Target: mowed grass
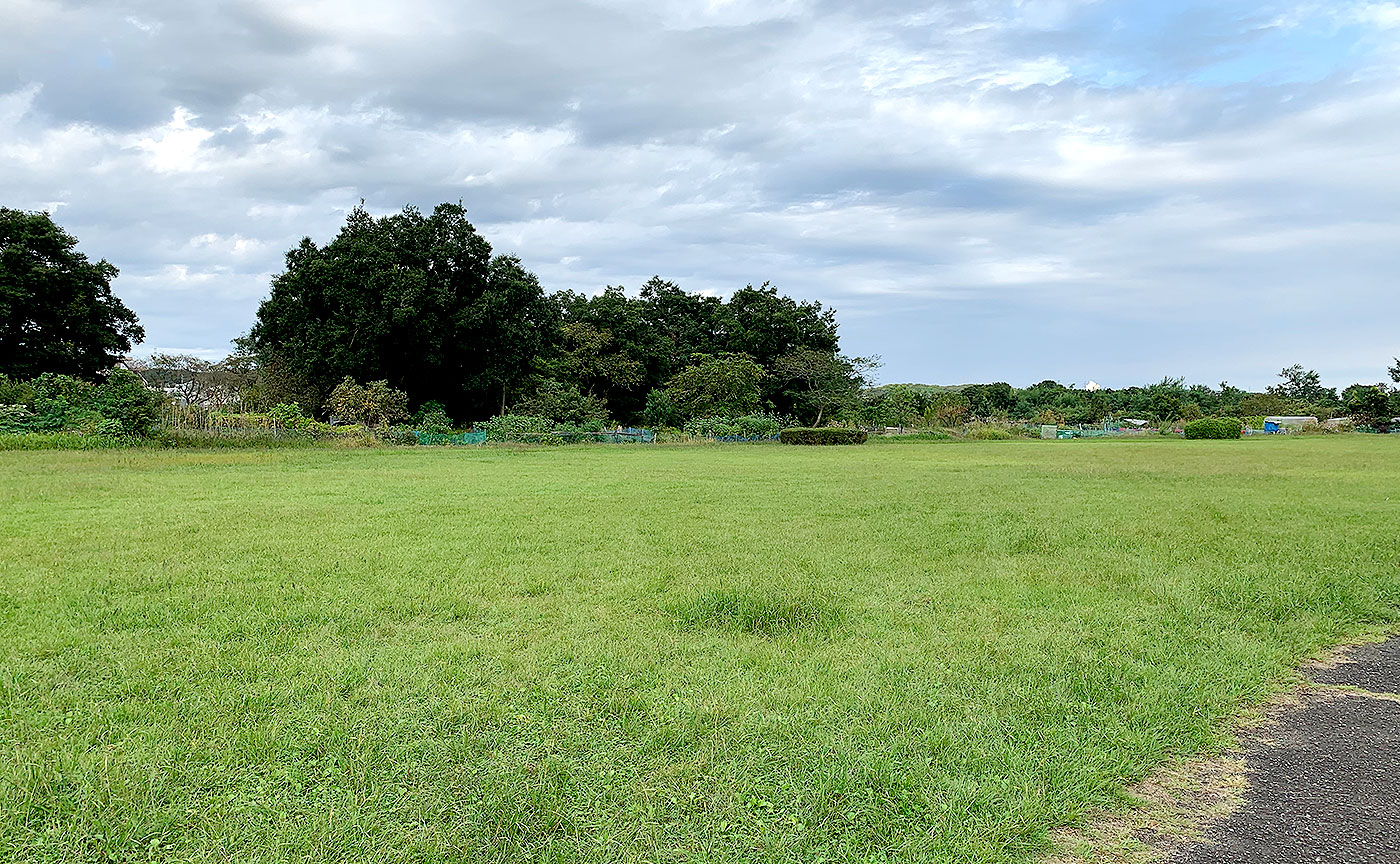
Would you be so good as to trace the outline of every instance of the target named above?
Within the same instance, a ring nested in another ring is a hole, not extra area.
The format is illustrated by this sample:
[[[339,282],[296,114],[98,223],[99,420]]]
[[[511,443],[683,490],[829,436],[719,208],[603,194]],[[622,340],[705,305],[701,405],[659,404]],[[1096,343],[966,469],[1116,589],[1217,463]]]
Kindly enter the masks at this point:
[[[1400,623],[1400,439],[1351,436],[1287,440],[873,444],[848,449],[757,446],[338,451],[0,453],[0,858],[24,861],[1025,861],[1046,847],[1047,830],[1123,800],[1122,786],[1165,758],[1220,746],[1229,717],[1284,685],[1311,651]]]

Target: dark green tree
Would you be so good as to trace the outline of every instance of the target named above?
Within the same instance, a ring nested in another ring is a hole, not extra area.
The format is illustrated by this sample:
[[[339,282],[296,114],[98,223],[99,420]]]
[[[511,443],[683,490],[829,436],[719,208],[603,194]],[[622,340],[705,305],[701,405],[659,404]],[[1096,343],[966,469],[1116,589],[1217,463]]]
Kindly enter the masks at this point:
[[[475,231],[459,204],[439,204],[428,217],[410,206],[401,213],[376,219],[357,206],[337,236],[322,248],[307,238],[286,255],[286,269],[273,280],[271,295],[262,303],[249,340],[261,363],[277,370],[280,377],[304,382],[323,402],[340,379],[381,380],[408,393],[412,402],[439,401],[456,417],[481,416],[503,409],[508,390],[529,375],[533,361],[558,327],[558,307],[546,299],[536,279],[514,257],[493,254],[489,243]]]
[[[761,386],[766,375],[764,369],[745,353],[724,353],[717,355],[695,355],[693,364],[681,371],[668,382],[666,391],[685,419],[704,416],[739,416],[757,411],[761,403]]]
[[[93,380],[116,363],[145,337],[135,314],[111,293],[111,283],[119,270],[105,260],[93,262],[76,250],[77,240],[52,221],[49,214],[0,208],[0,373],[26,379],[47,372],[71,375]]]
[[[1314,370],[1305,370],[1301,364],[1295,364],[1282,370],[1278,375],[1284,382],[1268,388],[1269,393],[1315,406],[1336,404],[1337,398],[1335,391],[1322,385],[1319,374]]]
[[[1369,385],[1355,384],[1345,389],[1341,397],[1344,408],[1351,417],[1358,422],[1372,424],[1387,422],[1390,418],[1390,397],[1384,385]]]

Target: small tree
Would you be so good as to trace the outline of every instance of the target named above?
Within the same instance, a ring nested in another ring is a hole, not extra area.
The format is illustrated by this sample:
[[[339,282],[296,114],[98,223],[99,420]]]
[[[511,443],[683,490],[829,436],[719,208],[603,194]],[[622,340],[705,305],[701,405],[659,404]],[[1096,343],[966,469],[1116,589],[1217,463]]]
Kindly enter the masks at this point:
[[[766,373],[749,355],[738,353],[722,353],[717,355],[693,355],[694,363],[673,377],[667,385],[667,393],[685,418],[710,415],[737,416],[759,411],[761,386]]]
[[[878,365],[878,358],[848,358],[837,354],[807,349],[799,349],[775,360],[773,376],[789,383],[789,392],[799,409],[815,413],[814,426],[820,426],[824,417],[855,406],[858,402],[860,391],[870,385],[870,375]]]
[[[1395,358],[1395,364],[1388,368],[1388,372],[1393,382],[1400,384],[1400,357]]]
[[[386,380],[373,381],[363,387],[347,375],[336,387],[327,401],[327,406],[337,418],[369,426],[383,426],[398,422],[407,417],[408,396],[404,391],[390,387]]]

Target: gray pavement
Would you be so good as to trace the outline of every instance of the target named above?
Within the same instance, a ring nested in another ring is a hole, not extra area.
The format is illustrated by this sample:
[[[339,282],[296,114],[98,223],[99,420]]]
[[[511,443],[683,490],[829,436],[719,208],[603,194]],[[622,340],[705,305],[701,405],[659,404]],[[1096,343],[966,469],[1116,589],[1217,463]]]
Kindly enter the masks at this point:
[[[1400,864],[1400,696],[1372,696],[1315,689],[1305,694],[1302,707],[1291,711],[1255,739],[1244,742],[1249,784],[1242,807],[1206,831],[1206,843],[1181,848],[1168,860],[1180,864]],[[1400,637],[1354,650],[1350,662],[1309,673],[1316,683],[1362,688],[1376,694],[1400,694]]]

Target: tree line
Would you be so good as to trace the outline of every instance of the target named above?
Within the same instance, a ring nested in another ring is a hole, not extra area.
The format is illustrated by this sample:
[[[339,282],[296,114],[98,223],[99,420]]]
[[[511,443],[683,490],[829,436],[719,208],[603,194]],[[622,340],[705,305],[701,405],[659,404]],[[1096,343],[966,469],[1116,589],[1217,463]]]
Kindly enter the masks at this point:
[[[1340,392],[1323,386],[1317,373],[1296,365],[1282,371],[1279,384],[1254,394],[1229,385],[1189,385],[1174,377],[1143,387],[1091,391],[1047,380],[1023,389],[1004,382],[947,387],[916,385],[871,386],[878,359],[843,355],[834,310],[784,295],[767,283],[738,289],[724,299],[687,291],[657,276],[632,293],[613,285],[595,295],[546,291],[516,257],[495,253],[458,204],[441,204],[427,215],[412,207],[378,218],[357,206],[333,239],[320,246],[307,237],[290,250],[252,326],[227,357],[215,363],[186,355],[127,356],[144,335],[136,317],[110,290],[118,270],[106,261],[90,262],[49,215],[0,208],[0,373],[12,383],[55,374],[96,382],[122,361],[184,406],[248,412],[292,405],[310,414],[391,423],[412,416],[444,428],[511,413],[582,426],[614,422],[676,428],[713,418],[780,417],[816,425],[833,422],[872,426],[956,425],[973,419],[1093,424],[1110,417],[1169,422],[1210,415],[1345,415],[1383,425],[1400,411],[1400,361],[1388,370],[1392,383],[1356,384]],[[51,392],[52,380],[38,388],[8,392]]]

